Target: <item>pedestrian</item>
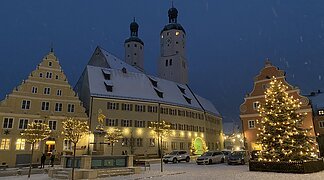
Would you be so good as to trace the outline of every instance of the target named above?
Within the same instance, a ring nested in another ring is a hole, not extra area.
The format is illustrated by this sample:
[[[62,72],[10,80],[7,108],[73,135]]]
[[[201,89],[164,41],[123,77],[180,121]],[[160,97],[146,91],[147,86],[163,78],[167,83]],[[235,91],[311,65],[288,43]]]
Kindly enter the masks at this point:
[[[43,155],[41,157],[41,168],[44,168],[45,164],[46,157],[44,152]]]
[[[54,165],[55,155],[53,153],[50,158],[50,163],[52,168]]]

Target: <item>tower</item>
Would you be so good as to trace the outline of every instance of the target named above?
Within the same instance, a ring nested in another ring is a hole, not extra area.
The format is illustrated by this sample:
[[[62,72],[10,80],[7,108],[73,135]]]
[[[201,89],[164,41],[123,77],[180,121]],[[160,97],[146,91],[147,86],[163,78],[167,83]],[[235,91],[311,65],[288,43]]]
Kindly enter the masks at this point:
[[[130,36],[129,38],[125,40],[124,46],[125,50],[125,61],[129,64],[136,67],[142,71],[144,71],[144,45],[143,41],[139,38],[138,37],[138,30],[139,26],[135,21],[135,17],[134,20],[130,25]]]
[[[178,10],[172,6],[173,7],[168,10],[169,24],[165,25],[163,29],[160,34],[160,56],[158,64],[158,76],[165,79],[177,82],[177,83],[186,84],[188,83],[188,66],[186,58],[185,49],[185,40],[186,34],[184,28],[177,22]]]

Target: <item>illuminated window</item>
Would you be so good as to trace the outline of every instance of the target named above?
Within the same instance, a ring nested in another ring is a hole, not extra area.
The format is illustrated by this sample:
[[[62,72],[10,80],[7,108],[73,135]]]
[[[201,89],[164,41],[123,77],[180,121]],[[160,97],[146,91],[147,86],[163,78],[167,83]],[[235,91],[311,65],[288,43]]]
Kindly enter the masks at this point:
[[[64,140],[63,145],[63,150],[67,151],[71,151],[72,149],[72,142],[69,140]]]
[[[163,39],[163,35],[161,35],[162,40]]]
[[[320,128],[324,128],[324,121],[319,121],[319,126]]]
[[[106,119],[106,126],[118,126],[118,119]]]
[[[25,150],[25,139],[19,139],[21,138],[17,139],[16,144],[16,150]]]
[[[319,110],[318,113],[318,115],[323,116],[324,114],[324,110]]]
[[[39,145],[40,143],[41,142],[37,142],[35,143],[34,144],[34,150],[39,150],[39,146],[41,145]],[[30,150],[32,150],[32,145],[31,143]]]
[[[255,120],[249,120],[248,123],[248,128],[250,129],[254,129],[255,127]]]
[[[1,139],[0,150],[9,150],[10,144],[10,139]]]
[[[258,101],[254,102],[253,103],[253,109],[256,110],[259,108],[260,104],[260,102]]]
[[[177,30],[176,32],[176,36],[178,36],[180,34]]]

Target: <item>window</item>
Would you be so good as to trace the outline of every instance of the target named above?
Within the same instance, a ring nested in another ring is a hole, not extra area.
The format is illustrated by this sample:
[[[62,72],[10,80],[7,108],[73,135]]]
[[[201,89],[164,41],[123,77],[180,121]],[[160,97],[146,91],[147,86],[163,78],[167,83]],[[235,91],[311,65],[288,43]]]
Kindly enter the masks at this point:
[[[3,129],[11,129],[13,126],[13,118],[4,118],[3,125]]]
[[[150,139],[149,140],[149,146],[154,147],[155,145],[155,140],[156,139],[152,138]]]
[[[255,127],[255,120],[249,120],[248,123],[248,128],[250,129],[254,129]]]
[[[124,127],[132,127],[132,120],[121,120],[121,126]]]
[[[25,150],[25,139],[19,139],[21,138],[17,139],[16,144],[16,150]]]
[[[30,109],[31,101],[29,100],[22,100],[22,104],[21,108],[24,109]]]
[[[10,139],[1,139],[0,150],[9,150],[10,146]]]
[[[177,147],[176,144],[177,146],[176,142],[171,142],[171,149],[173,150],[177,149]]]
[[[137,44],[134,44],[134,47],[137,47]]]
[[[56,96],[62,96],[62,90],[60,89],[58,89],[56,94],[58,95]]]
[[[72,142],[69,140],[64,140],[63,145],[63,150],[67,151],[71,151],[72,149]]]
[[[319,126],[320,128],[324,128],[324,121],[319,121]]]
[[[32,87],[32,93],[35,94],[37,93],[38,89],[37,87]]]
[[[106,126],[118,126],[118,119],[106,119]]]
[[[140,112],[145,112],[145,105],[135,105],[135,111]]]
[[[48,111],[49,110],[49,106],[50,106],[49,102],[42,102],[41,106],[41,110],[44,111]]]
[[[34,120],[35,123],[43,123],[43,120]]]
[[[34,145],[34,150],[39,150],[40,142],[35,142]],[[31,143],[30,150],[32,150],[32,145]]]
[[[53,120],[49,120],[48,122],[50,130],[51,129],[52,130],[56,130],[57,128],[57,121]]]
[[[46,72],[46,77],[47,79],[51,79],[52,77],[52,72]]]
[[[40,77],[42,78],[43,77],[43,73],[40,73],[39,76]]]
[[[20,119],[19,122],[18,129],[22,130],[23,129],[27,129],[28,121],[28,119]]]
[[[57,76],[56,74],[55,79],[58,80],[59,78],[58,74]]]
[[[104,76],[105,80],[110,80],[111,78],[111,76],[110,71],[103,69],[102,68],[102,72]]]
[[[68,104],[67,108],[68,106],[67,110],[68,109],[67,111],[71,113],[75,112],[74,111],[75,105],[73,104]]]
[[[178,36],[180,34],[179,31],[176,31],[176,36]]]
[[[157,106],[148,106],[148,112],[151,112],[156,113],[157,111]]]
[[[55,111],[57,112],[61,112],[62,110],[62,103],[56,103],[55,106]]]
[[[133,105],[131,104],[122,103],[122,110],[128,111],[132,111]]]
[[[109,109],[118,110],[119,108],[119,103],[107,102],[107,109]]]
[[[253,109],[256,110],[259,108],[260,104],[260,102],[258,101],[254,102],[253,103]]]
[[[145,121],[143,121],[135,120],[135,127],[145,127]]]
[[[49,95],[50,93],[50,88],[49,87],[45,87],[44,90],[43,94],[44,92],[44,94]]]
[[[171,67],[172,63],[172,59],[170,59],[169,64]]]
[[[129,146],[130,142],[130,139],[128,138],[123,138],[122,140],[122,144],[121,142],[122,146]]]
[[[52,67],[52,62],[50,60],[48,63],[49,68],[50,67]]]
[[[130,47],[130,44],[127,44],[127,47]]]
[[[180,150],[183,150],[184,148],[184,142],[180,142]]]
[[[143,146],[143,139],[141,138],[137,138],[136,141],[136,146],[141,147]]]
[[[319,116],[323,116],[324,114],[324,110],[319,110],[318,113]]]
[[[166,66],[168,66],[168,60],[166,60],[165,65]]]

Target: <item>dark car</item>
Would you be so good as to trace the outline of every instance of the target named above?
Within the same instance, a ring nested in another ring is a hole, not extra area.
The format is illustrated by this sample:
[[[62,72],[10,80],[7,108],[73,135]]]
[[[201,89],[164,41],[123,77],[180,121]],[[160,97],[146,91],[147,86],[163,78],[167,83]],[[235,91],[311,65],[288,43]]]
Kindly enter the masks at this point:
[[[235,151],[231,153],[230,153],[228,157],[228,163],[229,165],[234,164],[240,164],[244,165],[248,160],[247,157],[247,153],[244,151]]]

